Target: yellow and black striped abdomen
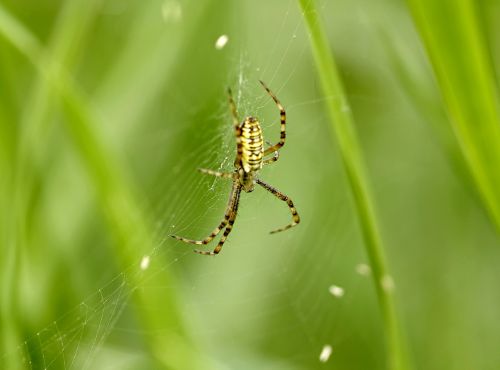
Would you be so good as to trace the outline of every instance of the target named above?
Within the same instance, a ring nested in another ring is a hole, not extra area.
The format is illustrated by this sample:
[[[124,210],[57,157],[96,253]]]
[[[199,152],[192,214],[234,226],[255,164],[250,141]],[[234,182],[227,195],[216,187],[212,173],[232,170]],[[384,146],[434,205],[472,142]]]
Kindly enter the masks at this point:
[[[261,169],[263,164],[264,146],[264,141],[261,128],[258,120],[253,117],[247,117],[241,127],[241,134],[242,166],[245,172],[257,171]]]

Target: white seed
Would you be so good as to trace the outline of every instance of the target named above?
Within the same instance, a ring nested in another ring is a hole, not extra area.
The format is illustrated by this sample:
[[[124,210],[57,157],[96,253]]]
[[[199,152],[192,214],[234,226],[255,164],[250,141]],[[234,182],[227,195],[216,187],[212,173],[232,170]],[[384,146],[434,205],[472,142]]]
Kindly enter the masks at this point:
[[[229,38],[226,34],[222,35],[216,40],[215,44],[215,48],[218,50],[219,50],[223,49],[229,40]]]
[[[149,266],[150,262],[150,257],[148,256],[144,256],[141,261],[140,266],[140,267],[142,270],[146,270]]]
[[[359,275],[363,276],[367,276],[370,275],[371,271],[371,270],[370,266],[364,263],[361,263],[356,266],[356,271]]]
[[[329,288],[329,292],[335,297],[340,298],[344,295],[345,292],[343,288],[335,285],[331,285]]]
[[[393,279],[392,276],[388,275],[385,275],[382,279],[381,283],[384,290],[389,293],[395,290],[395,284]]]
[[[332,353],[332,347],[329,345],[324,345],[320,354],[319,358],[320,362],[322,362],[324,363],[328,361]]]

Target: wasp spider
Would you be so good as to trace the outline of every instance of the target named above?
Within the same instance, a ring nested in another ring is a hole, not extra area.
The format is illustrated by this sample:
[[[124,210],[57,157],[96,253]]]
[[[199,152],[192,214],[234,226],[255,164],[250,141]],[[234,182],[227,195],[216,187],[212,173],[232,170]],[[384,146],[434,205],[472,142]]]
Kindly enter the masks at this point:
[[[270,146],[265,150],[262,130],[258,119],[251,116],[247,117],[240,123],[234,101],[230,89],[228,89],[229,103],[232,114],[237,147],[236,158],[234,164],[235,168],[234,172],[219,172],[207,169],[198,169],[203,173],[232,180],[233,184],[224,218],[218,227],[214,229],[212,233],[202,240],[194,240],[174,235],[169,236],[184,242],[199,245],[206,245],[224,229],[224,233],[214,251],[193,250],[198,254],[207,255],[216,255],[221,251],[222,247],[233,227],[237,214],[241,191],[252,192],[256,184],[261,186],[281,200],[287,203],[292,215],[292,222],[284,227],[271,231],[273,233],[284,231],[298,224],[300,219],[292,201],[288,196],[258,178],[259,170],[265,165],[273,163],[279,159],[279,151],[285,144],[286,133],[285,129],[286,119],[286,112],[278,99],[262,81],[259,81],[278,107],[280,112],[281,130],[279,142],[273,145],[266,143]]]

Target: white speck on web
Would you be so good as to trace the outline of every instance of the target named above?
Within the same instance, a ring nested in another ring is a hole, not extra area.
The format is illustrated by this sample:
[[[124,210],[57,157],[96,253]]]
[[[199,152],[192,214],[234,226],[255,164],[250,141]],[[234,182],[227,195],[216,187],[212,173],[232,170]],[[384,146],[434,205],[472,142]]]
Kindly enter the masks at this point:
[[[335,297],[337,298],[341,298],[344,294],[345,292],[343,288],[335,285],[331,285],[329,288],[329,292]]]
[[[320,362],[322,362],[324,363],[328,361],[332,353],[332,347],[329,345],[324,345],[320,354],[319,358]]]
[[[148,256],[144,256],[141,261],[140,266],[141,270],[145,270],[149,267],[150,261],[150,257]]]
[[[356,271],[359,275],[363,276],[367,276],[370,275],[371,271],[371,270],[370,266],[364,263],[359,263],[356,267]]]
[[[162,5],[162,6],[161,10],[163,19],[166,23],[171,22],[176,22],[180,20],[182,16],[182,10],[181,6],[179,2],[175,0],[165,0]]]
[[[215,44],[215,48],[218,50],[219,50],[223,49],[229,40],[229,38],[226,34],[222,35],[216,40]]]

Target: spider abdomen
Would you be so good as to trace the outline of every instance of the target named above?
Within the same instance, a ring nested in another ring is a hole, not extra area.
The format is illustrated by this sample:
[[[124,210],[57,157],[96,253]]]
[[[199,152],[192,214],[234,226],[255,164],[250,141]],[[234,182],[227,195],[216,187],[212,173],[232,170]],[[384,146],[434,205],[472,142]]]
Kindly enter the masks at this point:
[[[258,120],[253,117],[247,117],[241,127],[241,147],[242,151],[241,156],[242,166],[245,172],[257,171],[261,169],[263,164],[264,146],[264,141],[261,128]]]

